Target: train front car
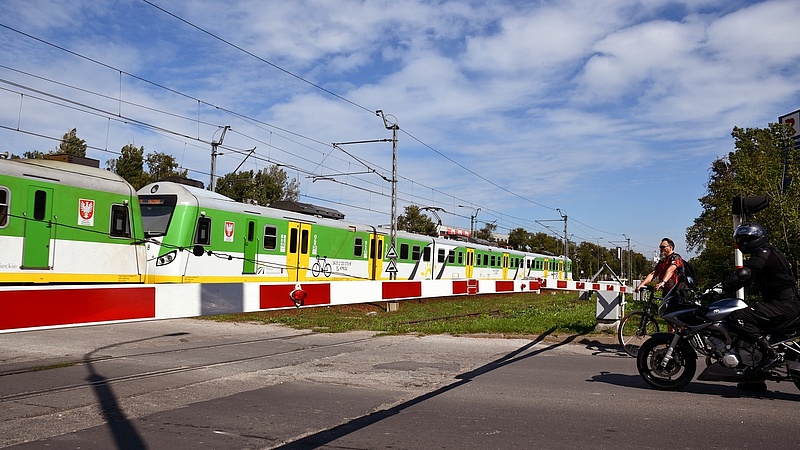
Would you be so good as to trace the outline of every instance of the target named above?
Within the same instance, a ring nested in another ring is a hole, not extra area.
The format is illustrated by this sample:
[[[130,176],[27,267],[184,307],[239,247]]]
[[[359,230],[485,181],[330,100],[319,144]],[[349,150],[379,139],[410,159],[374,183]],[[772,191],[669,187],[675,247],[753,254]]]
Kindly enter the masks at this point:
[[[124,179],[110,172],[96,167],[55,160],[32,159],[28,160],[0,160],[0,272],[0,284],[41,283],[138,283],[144,281],[145,253],[138,205],[134,189]]]
[[[281,282],[367,280],[380,273],[381,260],[375,258],[372,249],[382,246],[382,238],[365,227],[332,219],[280,209],[240,203],[218,194],[198,188],[170,182],[159,182],[143,187],[139,192],[145,232],[148,242],[148,273],[150,282]]]

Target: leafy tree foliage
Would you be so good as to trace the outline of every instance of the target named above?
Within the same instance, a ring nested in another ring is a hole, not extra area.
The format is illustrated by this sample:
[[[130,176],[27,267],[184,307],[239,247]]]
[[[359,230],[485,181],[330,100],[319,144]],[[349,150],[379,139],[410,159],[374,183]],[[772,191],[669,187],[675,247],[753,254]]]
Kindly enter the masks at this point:
[[[27,151],[23,152],[23,158],[30,159],[43,159],[45,156],[59,154],[65,154],[75,156],[85,157],[88,146],[85,141],[77,137],[77,129],[74,128],[63,135],[59,145],[53,150],[46,153],[38,150]],[[16,155],[11,155],[11,159],[15,159],[20,158]]]
[[[225,174],[216,181],[216,191],[237,201],[251,203],[266,206],[276,201],[283,200],[297,200],[299,196],[299,182],[295,179],[289,180],[287,174],[282,168],[273,165],[268,168],[256,171],[251,170]]]
[[[483,228],[475,231],[475,238],[490,241],[492,240],[492,236],[497,227],[496,223],[490,223],[485,223]]]
[[[130,183],[137,190],[151,182],[152,179],[149,173],[145,172],[144,167],[144,147],[137,148],[134,144],[127,144],[121,150],[121,155],[119,158],[107,161],[109,170],[119,175]]]
[[[437,236],[437,231],[436,224],[427,216],[423,214],[418,206],[414,205],[409,205],[404,208],[404,213],[397,217],[397,229],[424,235],[433,236]]]
[[[145,158],[151,180],[154,181],[164,180],[173,177],[185,178],[188,174],[188,170],[178,170],[179,165],[173,156],[159,152],[155,152],[147,155]]]
[[[78,138],[77,133],[77,129],[73,128],[72,130],[64,134],[60,143],[51,154],[64,154],[83,157],[86,156],[87,145],[85,140]]]
[[[149,154],[145,157],[145,151],[144,147],[137,148],[134,144],[127,144],[121,150],[121,156],[106,162],[109,170],[119,175],[131,184],[137,190],[152,182],[166,179],[172,177],[187,177],[188,170],[178,170],[178,164],[173,157],[164,153],[157,152]],[[149,171],[143,170],[146,162]]]
[[[765,195],[771,203],[769,207],[747,219],[763,224],[768,233],[770,243],[785,253],[796,269],[800,248],[800,152],[792,148],[789,130],[785,125],[772,124],[767,128],[733,128],[732,135],[735,141],[735,150],[712,163],[706,195],[699,199],[703,208],[702,213],[687,230],[687,242],[689,249],[702,251],[694,262],[705,285],[712,285],[728,274],[733,269],[732,214],[732,198],[739,196]],[[785,184],[784,179],[790,182]]]

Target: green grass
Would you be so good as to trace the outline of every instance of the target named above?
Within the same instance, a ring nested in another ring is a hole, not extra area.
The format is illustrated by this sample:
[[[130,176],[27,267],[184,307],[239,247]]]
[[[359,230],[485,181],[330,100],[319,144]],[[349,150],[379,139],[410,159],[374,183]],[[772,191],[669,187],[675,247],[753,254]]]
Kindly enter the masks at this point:
[[[206,318],[219,321],[283,324],[298,329],[306,329],[321,332],[341,332],[359,330],[377,331],[387,334],[402,334],[406,333],[463,335],[476,334],[488,334],[510,336],[521,336],[551,334],[587,335],[595,333],[595,322],[596,305],[595,300],[578,300],[577,292],[552,292],[544,291],[540,294],[530,293],[452,297],[401,301],[397,311],[386,312],[386,302],[223,315]]]

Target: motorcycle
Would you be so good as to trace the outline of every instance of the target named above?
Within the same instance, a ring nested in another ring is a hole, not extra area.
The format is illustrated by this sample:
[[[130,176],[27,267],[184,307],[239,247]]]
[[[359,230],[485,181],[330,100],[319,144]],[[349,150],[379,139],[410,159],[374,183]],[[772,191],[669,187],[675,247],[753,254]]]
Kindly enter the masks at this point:
[[[661,390],[681,390],[694,378],[697,367],[698,356],[705,356],[706,369],[697,377],[702,381],[742,382],[749,383],[768,381],[792,381],[800,390],[800,317],[792,319],[769,331],[768,338],[774,351],[782,356],[779,363],[765,371],[752,370],[762,358],[761,350],[743,340],[727,326],[725,319],[734,311],[748,307],[743,300],[735,298],[719,298],[721,290],[718,286],[703,293],[698,293],[699,300],[687,300],[681,292],[674,289],[666,294],[658,312],[660,316],[669,323],[672,333],[655,333],[641,345],[637,355],[637,368],[640,375],[648,385]]]

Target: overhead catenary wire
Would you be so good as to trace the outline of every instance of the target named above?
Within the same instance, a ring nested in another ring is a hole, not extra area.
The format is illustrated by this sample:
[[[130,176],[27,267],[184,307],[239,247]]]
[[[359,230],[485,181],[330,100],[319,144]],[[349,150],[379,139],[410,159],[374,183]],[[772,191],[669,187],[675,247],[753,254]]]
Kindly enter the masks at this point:
[[[244,120],[259,122],[255,119],[226,108],[221,107],[193,96],[114,67],[61,46],[46,41],[3,24],[0,24],[3,27],[45,44],[118,72],[121,77],[125,75],[159,88],[192,100],[196,102],[238,117]],[[348,103],[372,114],[373,110],[350,100],[323,87],[289,71],[213,33],[209,32],[198,26],[148,1],[144,0],[148,4],[196,29],[289,75]],[[491,185],[523,200],[544,208],[554,210],[555,208],[534,201],[518,194],[498,184],[461,164],[405,130],[401,131],[425,147],[474,176]],[[160,128],[154,124],[138,123],[133,119],[132,125],[145,127],[153,125],[156,132],[167,134],[171,134],[184,139],[190,139],[196,142],[206,143],[206,141],[164,127]],[[517,218],[499,213],[487,207],[483,207],[484,211],[495,217],[527,224],[532,224],[531,219]],[[265,125],[323,146],[322,141],[269,124]],[[459,203],[470,202],[420,183],[415,183],[437,193],[440,193],[453,199],[453,203]],[[420,201],[412,193],[411,198],[403,200],[412,203]],[[178,115],[173,115],[184,120],[193,120],[200,124],[199,118],[193,119]],[[379,195],[386,195],[377,191],[368,189],[366,190]],[[405,177],[400,177],[401,180],[414,182]],[[121,117],[121,110],[116,113],[116,117]],[[115,99],[122,104],[121,93],[120,97]],[[510,229],[515,224],[503,226]],[[196,173],[204,173],[199,170],[191,170]],[[365,180],[355,177],[360,183]],[[455,216],[459,216],[456,212],[451,212]],[[348,186],[353,185],[339,182]],[[111,111],[105,112],[114,115]],[[609,235],[614,233],[603,232]],[[136,106],[147,108],[141,105]],[[115,98],[106,96],[111,99]]]

